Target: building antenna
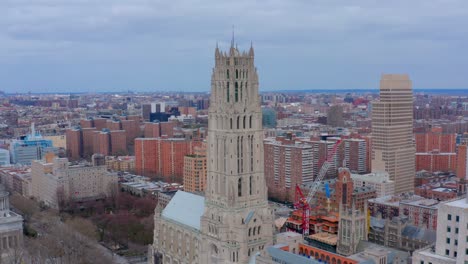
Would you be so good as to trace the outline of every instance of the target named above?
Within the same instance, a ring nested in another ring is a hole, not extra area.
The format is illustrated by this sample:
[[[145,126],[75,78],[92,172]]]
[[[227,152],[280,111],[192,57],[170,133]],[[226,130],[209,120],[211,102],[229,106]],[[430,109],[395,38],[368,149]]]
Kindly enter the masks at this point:
[[[234,47],[234,42],[235,36],[234,31],[235,27],[236,26],[232,25],[232,34],[231,47]]]

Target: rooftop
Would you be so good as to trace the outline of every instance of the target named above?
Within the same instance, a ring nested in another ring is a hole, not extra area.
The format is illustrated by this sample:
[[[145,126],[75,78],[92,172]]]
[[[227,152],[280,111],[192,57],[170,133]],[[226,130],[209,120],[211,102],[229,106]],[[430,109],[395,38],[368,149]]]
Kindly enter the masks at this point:
[[[309,238],[331,245],[337,245],[338,236],[336,234],[332,234],[324,232],[315,234],[309,236]]]
[[[318,264],[322,262],[320,262],[314,259],[299,255],[288,252],[276,247],[272,246],[271,246],[267,248],[267,251],[269,255],[280,263],[289,264]]]
[[[351,174],[351,178],[354,180],[360,180],[368,182],[377,183],[390,183],[394,182],[390,180],[388,172],[372,172],[374,173],[364,174]]]
[[[200,231],[200,219],[204,211],[205,197],[182,191],[178,191],[171,200],[162,212],[162,217],[179,223],[193,228]]]
[[[468,204],[466,199],[464,196],[463,198],[453,201],[451,201],[444,204],[447,206],[461,208],[466,209],[468,208]]]

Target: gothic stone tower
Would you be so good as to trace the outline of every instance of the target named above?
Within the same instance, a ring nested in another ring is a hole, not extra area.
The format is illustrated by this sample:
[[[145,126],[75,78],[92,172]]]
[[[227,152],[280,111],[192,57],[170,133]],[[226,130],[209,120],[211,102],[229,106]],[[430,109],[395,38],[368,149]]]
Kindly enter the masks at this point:
[[[252,46],[248,52],[239,52],[233,41],[228,53],[219,51],[218,46],[215,51],[215,66],[212,72],[208,130],[208,145],[207,164],[208,172],[205,203],[205,211],[201,219],[202,252],[200,258],[202,263],[248,263],[249,259],[265,247],[272,244],[273,230],[273,217],[267,201],[267,190],[264,174],[263,145],[262,116],[258,91],[258,77],[254,62],[254,51]]]
[[[353,191],[351,175],[348,168],[339,168],[339,182],[337,182],[337,201],[339,198],[339,218],[338,239],[337,252],[342,255],[348,256],[356,253],[358,244],[360,240],[367,240],[368,235],[367,220],[367,203],[364,204],[364,208],[358,208],[356,207],[354,198],[350,195],[346,194]]]

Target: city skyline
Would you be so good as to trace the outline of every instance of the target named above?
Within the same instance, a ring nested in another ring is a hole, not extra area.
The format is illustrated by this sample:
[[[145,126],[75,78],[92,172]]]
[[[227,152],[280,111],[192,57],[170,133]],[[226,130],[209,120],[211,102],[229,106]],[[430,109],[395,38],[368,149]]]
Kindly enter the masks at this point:
[[[468,87],[462,72],[468,65],[463,59],[466,52],[462,49],[468,41],[464,37],[466,30],[468,3],[463,1],[399,2],[373,4],[369,1],[361,1],[357,4],[338,1],[323,3],[305,1],[291,2],[268,1],[264,3],[245,1],[233,3],[206,2],[195,4],[186,1],[164,4],[147,1],[108,1],[100,2],[43,0],[40,4],[27,1],[16,2],[6,1],[1,4],[0,35],[0,89],[8,93],[45,92],[114,92],[130,90],[144,92],[167,90],[204,92],[209,90],[209,69],[213,66],[210,59],[217,42],[222,49],[228,48],[233,24],[239,48],[247,49],[252,41],[255,48],[258,68],[262,76],[259,87],[262,91],[315,89],[366,88],[377,87],[380,75],[391,72],[411,74],[415,87],[454,88]]]

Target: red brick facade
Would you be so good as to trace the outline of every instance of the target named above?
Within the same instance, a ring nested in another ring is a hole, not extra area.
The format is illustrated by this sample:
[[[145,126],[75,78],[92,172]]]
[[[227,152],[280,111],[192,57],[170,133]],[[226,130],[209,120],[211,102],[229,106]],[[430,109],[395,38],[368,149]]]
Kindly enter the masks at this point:
[[[433,127],[430,132],[422,133],[415,133],[416,145],[416,171],[424,170],[432,172],[439,171],[456,171],[456,134],[452,133],[443,133],[442,128],[438,127]]]
[[[200,146],[201,142],[180,139],[146,138],[137,138],[135,141],[135,170],[137,174],[152,177],[160,177],[164,179],[162,181],[182,183],[183,181],[183,174],[184,156],[193,153],[195,146]]]

